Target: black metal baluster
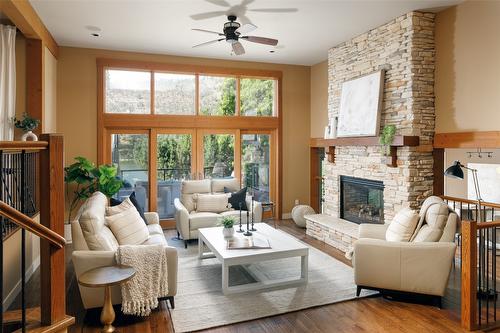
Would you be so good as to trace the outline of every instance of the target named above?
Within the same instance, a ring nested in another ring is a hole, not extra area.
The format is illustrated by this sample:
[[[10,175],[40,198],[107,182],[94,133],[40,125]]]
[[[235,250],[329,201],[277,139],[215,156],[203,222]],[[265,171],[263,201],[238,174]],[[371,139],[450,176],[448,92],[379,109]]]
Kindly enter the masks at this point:
[[[497,229],[495,226],[492,231],[493,235],[493,251],[494,251],[492,255],[493,259],[493,264],[492,262],[493,267],[491,268],[493,284],[493,320],[497,322]]]
[[[482,270],[483,269],[482,264],[483,239],[482,235],[483,231],[481,228],[479,231],[479,261],[478,259],[479,266],[478,275],[479,273],[478,284],[478,315],[479,326],[481,326],[482,322],[482,298],[481,294],[483,289],[482,282],[483,281]]]
[[[21,297],[22,317],[21,321],[22,327],[22,332],[25,333],[26,329],[26,297],[25,293],[26,279],[25,273],[26,265],[26,255],[25,251],[26,239],[26,233],[24,227],[21,231],[21,293]],[[20,156],[21,160],[20,167],[20,196],[21,212],[25,213],[25,203],[26,198],[25,194],[26,190],[26,162],[26,153],[24,149]]]
[[[4,227],[4,220],[3,216],[0,216],[0,229],[2,233],[0,243],[0,333],[3,333],[3,276],[3,249]],[[3,193],[4,189],[3,184],[4,174],[3,176],[4,171],[3,164],[4,155],[2,150],[0,150],[0,177],[3,181],[0,181],[0,200],[3,200]]]
[[[485,228],[485,234],[486,238],[485,247],[485,259],[486,265],[485,269],[486,271],[485,277],[486,287],[486,322],[488,325],[489,321],[489,305],[490,301],[489,296],[490,296],[489,285],[489,254],[490,238],[489,236],[490,230],[489,228]]]

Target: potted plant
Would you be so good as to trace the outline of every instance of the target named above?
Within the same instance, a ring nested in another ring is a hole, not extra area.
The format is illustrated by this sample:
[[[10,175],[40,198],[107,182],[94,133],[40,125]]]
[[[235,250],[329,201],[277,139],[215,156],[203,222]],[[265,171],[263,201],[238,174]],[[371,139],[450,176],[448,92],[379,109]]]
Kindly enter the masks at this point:
[[[383,129],[379,140],[381,145],[383,145],[385,149],[384,148],[383,153],[387,157],[390,153],[390,147],[394,140],[395,135],[396,131],[396,126],[394,125],[385,125]]]
[[[220,219],[220,225],[223,226],[222,232],[223,231],[224,238],[229,238],[233,237],[234,233],[234,229],[233,227],[236,222],[236,220],[234,217],[230,216],[225,216]]]
[[[23,119],[18,119],[15,117],[12,118],[15,127],[22,130],[24,133],[21,138],[22,141],[28,141],[28,139],[32,139],[29,141],[38,141],[38,138],[32,131],[37,128],[40,123],[40,120],[30,117],[27,113],[23,113]]]
[[[74,188],[73,193],[73,197],[70,202],[68,218],[68,224],[71,222],[72,214],[75,208],[77,208],[80,202],[90,197],[94,192],[99,191],[101,192],[109,198],[116,194],[123,186],[123,181],[117,177],[117,167],[110,165],[104,165],[96,166],[90,161],[83,157],[75,157],[76,162],[65,168],[65,179],[67,196],[70,197],[69,192],[70,184]]]

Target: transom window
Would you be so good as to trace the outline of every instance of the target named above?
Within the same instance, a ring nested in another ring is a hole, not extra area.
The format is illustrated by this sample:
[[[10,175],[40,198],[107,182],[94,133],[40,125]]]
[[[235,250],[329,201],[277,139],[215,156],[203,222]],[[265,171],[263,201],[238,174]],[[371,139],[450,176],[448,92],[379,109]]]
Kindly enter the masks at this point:
[[[205,75],[197,74],[116,69],[108,68],[105,72],[105,113],[116,114],[147,114],[170,115],[236,116],[234,115],[269,117],[277,116],[276,107],[277,85],[275,79],[259,78],[250,78],[239,76]]]

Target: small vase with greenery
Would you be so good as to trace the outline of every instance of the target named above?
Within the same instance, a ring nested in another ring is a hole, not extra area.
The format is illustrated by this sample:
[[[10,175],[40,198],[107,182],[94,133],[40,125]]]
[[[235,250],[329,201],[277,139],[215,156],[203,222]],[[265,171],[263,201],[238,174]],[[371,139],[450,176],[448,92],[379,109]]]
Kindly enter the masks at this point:
[[[23,117],[22,120],[15,117],[12,118],[12,122],[13,122],[15,127],[22,130],[24,133],[22,137],[23,142],[28,140],[29,137],[32,141],[37,141],[38,137],[33,133],[31,132],[34,130],[39,126],[40,122],[40,120],[30,117],[27,113],[23,113]]]
[[[380,138],[380,144],[384,146],[383,154],[386,156],[390,155],[390,147],[394,140],[394,139],[396,132],[396,126],[394,125],[385,125],[383,129]]]
[[[65,176],[66,190],[69,198],[69,185],[74,185],[73,198],[70,203],[68,221],[71,222],[72,212],[77,207],[81,200],[84,200],[90,197],[94,192],[99,191],[101,192],[109,198],[116,194],[123,186],[123,181],[116,177],[117,175],[117,170],[116,166],[106,165],[95,166],[91,161],[83,157],[75,157],[76,162],[65,168]]]
[[[221,218],[219,223],[222,227],[223,225],[223,234],[225,238],[231,238],[234,234],[234,229],[233,227],[236,222],[236,220],[234,217],[230,216],[226,216]]]

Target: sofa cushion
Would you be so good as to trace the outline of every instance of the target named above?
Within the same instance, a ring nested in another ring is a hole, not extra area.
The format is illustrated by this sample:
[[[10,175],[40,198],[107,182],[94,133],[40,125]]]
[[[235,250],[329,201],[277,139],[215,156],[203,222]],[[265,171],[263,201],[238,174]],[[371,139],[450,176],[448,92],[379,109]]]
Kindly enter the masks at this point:
[[[155,245],[159,244],[168,245],[166,240],[163,234],[159,235],[160,234],[152,234],[154,235],[150,235],[150,237],[144,242],[140,245]]]
[[[221,193],[225,192],[224,189],[226,186],[229,190],[229,192],[235,192],[239,190],[240,188],[240,183],[238,179],[236,178],[226,178],[224,179],[212,179],[211,182],[211,192],[214,193]]]
[[[230,204],[232,209],[239,210],[240,208],[240,203],[241,205],[241,210],[248,210],[246,203],[246,197],[247,187],[245,187],[240,190],[236,192],[230,192],[232,191],[228,187],[224,187],[224,192],[226,193],[230,193],[230,197],[228,199],[229,204]]]
[[[208,212],[219,213],[228,210],[228,196],[225,194],[200,194],[197,196],[196,209],[197,212]]]
[[[135,206],[131,203],[128,197],[123,203],[118,206],[109,208],[113,208],[113,215],[106,216],[106,220],[117,240],[120,245],[136,245],[145,242],[149,236],[149,231],[147,227],[144,223]],[[120,212],[118,212],[118,208],[122,208]]]
[[[163,230],[159,224],[151,224],[146,226],[149,232],[150,236],[153,235],[162,235],[163,237]]]
[[[139,213],[144,222],[144,223],[148,224],[148,222],[145,216],[143,208],[139,205],[134,190],[134,192],[132,192],[128,198],[129,198],[131,202],[135,207]],[[111,198],[110,201],[110,206],[112,207],[120,205],[123,201],[113,198]],[[107,213],[109,215],[113,215],[108,213]]]
[[[200,228],[210,227],[214,227],[217,226],[219,218],[222,216],[219,214],[214,213],[210,212],[196,212],[198,213],[193,213],[189,215],[190,230],[196,230]]]
[[[211,179],[206,179],[204,180],[183,180],[181,187],[181,192],[180,201],[190,213],[196,210],[196,201],[198,193],[207,193],[207,194],[211,192]]]
[[[105,224],[105,212],[108,201],[106,196],[100,192],[95,192],[84,204],[81,209],[81,213],[79,219],[80,227],[87,245],[90,250],[105,251],[115,251],[118,247],[118,243],[112,232],[110,230]]]
[[[443,202],[434,202],[428,206],[425,212],[425,217],[424,222],[425,222],[417,232],[413,240],[415,242],[435,242],[439,241],[442,235],[449,217],[450,212],[447,204]]]
[[[408,242],[413,234],[416,227],[419,219],[419,215],[414,211],[408,208],[403,208],[395,215],[392,221],[389,225],[386,231],[386,241],[403,242]]]

